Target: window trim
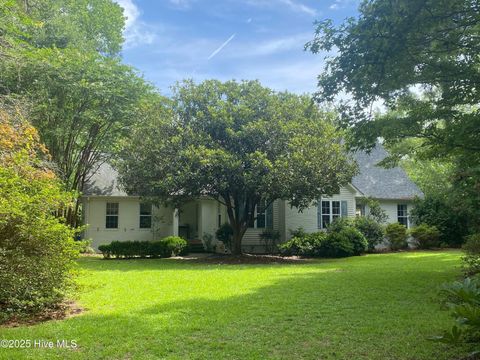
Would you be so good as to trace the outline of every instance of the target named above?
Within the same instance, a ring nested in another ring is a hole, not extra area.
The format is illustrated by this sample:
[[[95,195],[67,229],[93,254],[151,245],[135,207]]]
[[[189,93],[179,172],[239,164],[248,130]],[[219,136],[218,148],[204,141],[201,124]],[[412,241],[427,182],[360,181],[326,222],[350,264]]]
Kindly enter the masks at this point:
[[[139,229],[144,230],[148,230],[152,229],[152,219],[153,209],[153,205],[149,203],[144,203],[140,202],[139,205]],[[150,213],[148,214],[142,214],[142,205],[145,206],[145,205],[149,205],[150,207]],[[149,222],[150,226],[148,227],[142,226],[142,218],[149,218],[150,220]]]
[[[397,222],[405,226],[407,227],[405,228],[409,228],[409,223],[408,208],[408,204],[402,203],[398,204],[397,205]],[[406,208],[402,210],[402,214],[404,210],[404,215],[400,215],[400,208],[401,206]],[[404,219],[405,220],[405,224],[400,221],[400,219]]]
[[[119,202],[106,202],[105,213],[105,229],[110,230],[118,230],[119,228]],[[108,226],[108,219],[110,218],[116,218],[116,225],[117,226],[113,227]],[[113,214],[109,213],[109,205],[116,205],[116,213]]]
[[[325,230],[329,224],[331,224],[335,219],[343,217],[348,217],[348,201],[344,200],[326,199],[320,199],[320,200],[317,206],[317,229]],[[328,213],[324,213],[324,203],[328,203]],[[328,222],[324,227],[324,217],[328,217]],[[336,205],[335,207],[336,212],[334,214],[334,203],[337,205],[338,202],[338,207]],[[345,211],[342,211],[344,207]]]
[[[263,213],[264,222],[264,226],[260,227],[259,227],[257,222],[258,220],[258,206],[255,207],[254,214],[254,218],[253,225],[251,222],[248,226],[248,228],[255,229],[272,229],[273,227],[273,201],[269,206],[265,207],[266,206],[263,206],[264,210],[261,214]],[[269,216],[271,216],[271,220],[270,221]],[[264,205],[265,203],[267,201],[264,201]],[[268,214],[271,213],[271,215]]]

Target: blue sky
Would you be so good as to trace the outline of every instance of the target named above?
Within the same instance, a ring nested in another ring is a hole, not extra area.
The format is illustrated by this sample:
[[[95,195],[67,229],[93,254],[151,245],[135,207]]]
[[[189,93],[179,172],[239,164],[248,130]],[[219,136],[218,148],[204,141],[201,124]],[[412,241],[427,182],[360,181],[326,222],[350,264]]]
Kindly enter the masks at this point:
[[[297,93],[314,92],[316,85],[316,76],[321,72],[323,65],[323,56],[302,51],[304,44],[313,38],[313,21],[329,18],[338,23],[347,17],[355,15],[359,0],[226,0],[220,1],[198,0],[162,0],[158,1],[138,0],[115,0],[124,8],[127,19],[125,34],[126,41],[123,52],[124,62],[133,65],[143,73],[146,79],[155,84],[163,94],[170,94],[169,86],[188,77],[198,81],[213,78],[224,81],[231,79],[258,79],[265,85],[280,91],[286,90]]]

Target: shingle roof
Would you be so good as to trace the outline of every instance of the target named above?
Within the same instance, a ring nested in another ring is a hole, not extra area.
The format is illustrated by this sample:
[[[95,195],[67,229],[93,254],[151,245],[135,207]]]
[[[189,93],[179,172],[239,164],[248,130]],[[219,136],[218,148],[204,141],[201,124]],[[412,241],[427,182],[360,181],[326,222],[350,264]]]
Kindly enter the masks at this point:
[[[83,195],[88,196],[128,196],[128,195],[119,183],[118,180],[118,173],[112,166],[107,163],[104,163],[98,167],[84,187],[83,191]]]
[[[405,172],[399,167],[387,169],[375,165],[389,155],[379,143],[369,154],[362,152],[355,153],[354,157],[359,166],[360,174],[353,178],[352,183],[356,188],[366,196],[381,199],[412,199],[416,196],[423,197],[423,193],[419,189],[409,178]],[[118,182],[118,173],[113,167],[106,163],[103,163],[89,180],[84,188],[83,195],[88,196],[129,196]]]
[[[389,155],[382,145],[378,144],[369,154],[363,151],[355,152],[354,157],[359,166],[360,174],[353,178],[352,184],[366,196],[381,199],[412,199],[416,196],[423,197],[423,193],[417,186],[400,167],[386,169],[376,165],[382,160]]]

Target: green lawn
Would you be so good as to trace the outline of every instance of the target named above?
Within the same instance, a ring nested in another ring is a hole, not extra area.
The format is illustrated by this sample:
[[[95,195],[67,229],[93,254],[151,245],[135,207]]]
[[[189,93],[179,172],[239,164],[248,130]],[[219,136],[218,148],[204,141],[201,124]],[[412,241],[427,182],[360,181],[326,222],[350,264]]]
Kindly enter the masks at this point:
[[[447,313],[439,309],[436,293],[440,284],[454,279],[459,275],[460,253],[455,251],[438,252],[419,252],[373,255],[337,260],[321,260],[302,264],[232,265],[202,264],[170,259],[155,260],[107,261],[94,258],[84,258],[79,261],[81,270],[79,304],[87,309],[82,315],[62,321],[53,321],[29,327],[0,329],[0,339],[15,339],[76,340],[80,346],[75,350],[55,349],[36,349],[22,350],[0,349],[0,359],[36,358],[89,359],[156,359],[161,358],[184,359],[296,359],[455,359],[466,352],[427,341],[427,337],[438,333],[452,324]]]

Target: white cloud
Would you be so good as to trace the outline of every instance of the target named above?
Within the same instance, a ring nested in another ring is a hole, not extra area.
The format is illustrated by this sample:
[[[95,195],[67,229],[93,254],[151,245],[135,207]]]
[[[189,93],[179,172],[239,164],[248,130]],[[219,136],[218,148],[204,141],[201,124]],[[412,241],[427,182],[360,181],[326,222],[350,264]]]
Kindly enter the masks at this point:
[[[351,5],[355,5],[358,1],[359,0],[336,0],[328,7],[332,10],[336,10],[345,8]]]
[[[150,30],[148,25],[142,21],[140,19],[141,12],[135,3],[131,0],[114,0],[124,9],[124,16],[126,17],[124,33],[125,41],[125,48],[131,48],[139,45],[146,44],[152,44],[156,38],[155,33]]]
[[[295,12],[298,12],[306,14],[310,16],[314,16],[318,15],[317,10],[304,4],[297,0],[274,0],[276,1],[268,0],[248,0],[248,4],[255,6],[266,7],[275,7],[280,4],[286,6]]]
[[[293,10],[298,12],[302,12],[312,16],[316,16],[318,12],[314,9],[303,4],[302,3],[291,0],[278,0],[282,3],[286,5],[292,9]]]

